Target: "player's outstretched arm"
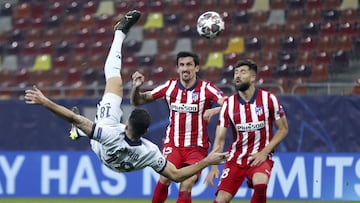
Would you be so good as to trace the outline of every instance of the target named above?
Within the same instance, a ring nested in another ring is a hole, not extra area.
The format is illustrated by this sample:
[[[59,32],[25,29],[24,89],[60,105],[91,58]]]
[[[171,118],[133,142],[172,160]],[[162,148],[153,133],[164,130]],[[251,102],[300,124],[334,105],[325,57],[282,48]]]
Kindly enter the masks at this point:
[[[32,89],[29,89],[25,91],[25,102],[28,104],[35,104],[44,106],[58,116],[62,118],[75,125],[85,133],[90,136],[92,130],[93,122],[85,117],[81,116],[62,106],[55,103],[45,96],[44,95],[35,85]]]
[[[217,102],[218,105],[221,105],[218,107],[216,107],[205,110],[204,113],[203,118],[207,121],[209,122],[213,116],[214,116],[220,113],[221,109],[221,107],[224,102],[227,98],[227,96],[223,96],[225,97],[221,97]]]
[[[217,149],[213,149],[213,151],[223,151],[224,146],[225,144],[225,140],[227,129],[227,128],[221,126],[217,126],[216,130],[216,134],[214,144],[214,146],[217,146]],[[207,186],[209,185],[213,187],[214,185],[213,179],[219,177],[219,170],[217,165],[213,165],[211,168],[210,172],[207,175],[204,181],[204,182]]]
[[[135,105],[135,106],[147,103],[153,101],[155,101],[154,100],[150,92],[151,91],[144,92],[140,92],[140,88],[142,84],[143,84],[145,79],[143,75],[137,71],[132,75],[132,77],[133,83],[131,91],[130,100],[131,104]]]
[[[207,121],[209,122],[213,116],[218,115],[221,109],[221,107],[215,107],[213,108],[207,109],[204,111],[203,118]]]
[[[161,174],[162,175],[176,182],[181,182],[197,173],[209,165],[217,165],[225,162],[229,155],[227,152],[221,152],[223,153],[216,152],[219,148],[215,148],[208,156],[197,163],[189,166],[178,169],[170,162],[168,162],[164,170]]]

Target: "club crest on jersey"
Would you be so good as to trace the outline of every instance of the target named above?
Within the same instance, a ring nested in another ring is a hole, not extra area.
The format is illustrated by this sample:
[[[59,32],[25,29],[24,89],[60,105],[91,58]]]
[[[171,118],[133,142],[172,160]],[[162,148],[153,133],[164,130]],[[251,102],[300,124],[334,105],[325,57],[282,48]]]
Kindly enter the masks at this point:
[[[259,116],[260,116],[264,113],[263,108],[263,106],[256,106],[255,109],[256,114]]]
[[[192,95],[192,101],[195,102],[199,100],[199,92],[193,92]]]

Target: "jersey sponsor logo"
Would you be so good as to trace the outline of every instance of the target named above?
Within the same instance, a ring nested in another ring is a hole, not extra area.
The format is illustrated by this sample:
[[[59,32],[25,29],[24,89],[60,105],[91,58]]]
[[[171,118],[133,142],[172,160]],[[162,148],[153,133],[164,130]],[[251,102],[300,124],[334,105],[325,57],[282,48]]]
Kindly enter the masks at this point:
[[[198,112],[198,105],[196,104],[190,104],[176,103],[172,103],[171,105],[171,109],[172,111],[181,112],[188,113],[186,112],[191,113]]]
[[[251,131],[259,130],[265,127],[265,123],[264,121],[260,121],[258,122],[252,122],[241,124],[237,124],[236,127],[237,131],[244,132],[253,132]]]

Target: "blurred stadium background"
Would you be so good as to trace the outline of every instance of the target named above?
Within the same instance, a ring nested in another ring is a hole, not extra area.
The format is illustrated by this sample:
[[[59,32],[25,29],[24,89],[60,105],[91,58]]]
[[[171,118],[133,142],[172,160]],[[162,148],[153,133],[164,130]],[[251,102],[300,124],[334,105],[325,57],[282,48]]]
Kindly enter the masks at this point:
[[[359,113],[358,105],[360,90],[360,15],[359,0],[133,0],[0,0],[0,126],[3,130],[1,136],[4,140],[0,144],[0,152],[19,150],[35,151],[42,150],[89,150],[86,139],[75,144],[63,138],[67,124],[38,109],[39,114],[34,115],[33,111],[24,105],[21,100],[24,90],[35,84],[45,91],[52,98],[67,106],[78,105],[84,114],[91,117],[96,103],[104,88],[103,64],[113,36],[112,25],[129,10],[137,9],[143,12],[142,18],[131,30],[124,43],[122,73],[125,83],[125,93],[128,97],[130,85],[130,75],[137,70],[142,72],[147,79],[144,89],[150,89],[170,77],[176,77],[174,57],[179,50],[192,51],[200,55],[201,61],[200,77],[214,82],[228,95],[234,90],[231,83],[233,66],[237,60],[246,58],[256,61],[259,66],[258,85],[279,95],[293,117],[289,124],[294,131],[278,150],[284,152],[357,152],[360,146],[356,138],[356,124]],[[225,32],[215,39],[210,40],[200,37],[196,31],[196,19],[201,13],[210,10],[218,11],[225,20]],[[152,114],[161,117],[152,128],[153,134],[162,135],[167,113],[156,104],[148,109]],[[312,126],[321,133],[305,131],[294,124],[301,120],[312,121],[306,125]],[[153,137],[156,143],[161,143],[161,136]],[[214,120],[210,126],[212,131],[215,125]],[[9,139],[21,135],[21,139]],[[46,121],[48,127],[43,132]]]
[[[359,59],[360,45],[359,0],[353,0],[135,0],[1,0],[0,11],[0,47],[1,57],[0,80],[0,95],[4,98],[17,98],[24,88],[33,84],[50,90],[50,96],[71,98],[82,97],[97,97],[103,88],[103,63],[113,35],[112,25],[129,10],[138,9],[144,13],[140,21],[130,32],[124,45],[122,72],[126,82],[135,70],[141,70],[148,79],[147,86],[152,86],[160,83],[169,77],[175,76],[173,56],[180,50],[194,51],[200,55],[202,67],[201,76],[216,83],[227,91],[231,88],[232,65],[240,58],[254,59],[260,66],[258,85],[282,95],[331,95],[335,94],[346,95],[359,93]],[[202,12],[213,10],[219,12],[225,20],[226,30],[217,39],[209,40],[199,37],[196,31],[196,19]]]

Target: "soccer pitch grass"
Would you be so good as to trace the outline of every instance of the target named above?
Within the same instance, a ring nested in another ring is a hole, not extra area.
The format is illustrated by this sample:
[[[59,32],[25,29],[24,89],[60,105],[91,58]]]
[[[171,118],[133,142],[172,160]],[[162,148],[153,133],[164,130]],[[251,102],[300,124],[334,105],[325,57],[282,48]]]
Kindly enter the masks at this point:
[[[57,202],[66,203],[118,203],[122,202],[127,203],[142,203],[151,202],[151,199],[134,199],[112,198],[90,198],[92,199],[86,198],[5,198],[0,200],[1,203],[26,203],[30,202],[43,203],[59,203]],[[357,201],[328,201],[314,200],[310,201],[304,200],[269,200],[266,202],[271,203],[360,203]],[[211,203],[214,201],[209,199],[210,200],[194,200],[191,202],[196,203]],[[248,203],[251,201],[249,200],[234,200],[230,202],[239,203]],[[174,199],[170,199],[165,203],[174,203],[177,201]]]

